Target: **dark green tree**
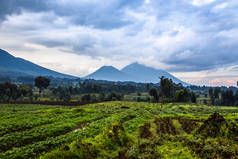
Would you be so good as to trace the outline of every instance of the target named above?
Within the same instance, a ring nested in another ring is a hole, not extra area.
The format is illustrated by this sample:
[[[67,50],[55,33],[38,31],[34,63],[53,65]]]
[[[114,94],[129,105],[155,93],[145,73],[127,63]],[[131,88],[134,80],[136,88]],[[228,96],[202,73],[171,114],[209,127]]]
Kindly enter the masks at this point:
[[[214,91],[214,97],[217,99],[219,99],[219,93],[221,92],[219,87],[216,87]]]
[[[209,88],[209,96],[211,100],[211,104],[214,105],[215,99],[213,88]]]
[[[100,101],[104,101],[105,99],[105,94],[104,93],[100,93],[99,95],[99,99]]]
[[[93,91],[96,93],[98,90],[98,84],[94,83],[96,84],[93,84]]]
[[[235,96],[235,105],[238,106],[238,91],[236,91]]]
[[[191,101],[192,103],[196,103],[197,99],[196,100],[196,96],[194,92],[191,92]]]
[[[231,106],[235,105],[235,96],[233,92],[234,91],[227,89],[229,90],[223,91],[222,90],[221,97],[221,104],[227,106]]]
[[[149,91],[150,89],[150,84],[148,82],[146,85],[146,90]]]
[[[149,90],[149,94],[151,97],[152,95],[154,99],[157,103],[159,100],[159,98],[158,93],[156,88],[152,88]]]
[[[84,102],[90,102],[91,101],[91,97],[90,94],[86,94],[82,96],[81,101]]]
[[[211,98],[213,95],[213,89],[211,88],[209,88],[209,97]]]
[[[175,94],[175,89],[174,85],[175,86],[172,80],[164,77],[163,75],[160,79],[160,87],[159,96],[161,96],[163,98],[174,98]]]
[[[21,86],[19,87],[15,84],[8,82],[4,82],[6,83],[0,83],[0,101],[6,102],[15,101],[27,96],[29,97],[33,95],[31,88],[27,86]]]
[[[176,93],[175,98],[177,102],[190,102],[191,100],[191,94],[189,90],[185,88],[186,89],[177,90]]]
[[[35,80],[35,85],[38,89],[39,87],[39,93],[41,93],[43,89],[46,89],[50,84],[50,79],[42,76],[38,76],[40,77],[36,77]]]

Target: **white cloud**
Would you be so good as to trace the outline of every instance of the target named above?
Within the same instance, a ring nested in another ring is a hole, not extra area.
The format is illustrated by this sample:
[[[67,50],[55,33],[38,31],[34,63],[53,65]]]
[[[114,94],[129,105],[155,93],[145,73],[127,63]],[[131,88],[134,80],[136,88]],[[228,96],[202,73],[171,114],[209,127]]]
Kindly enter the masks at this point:
[[[145,0],[145,3],[148,4],[150,3],[150,0]]]
[[[224,67],[238,63],[236,54],[238,38],[237,36],[238,21],[238,16],[234,15],[237,2],[233,1],[226,2],[211,0],[195,0],[191,1],[183,0],[163,1],[165,0],[145,0],[136,7],[122,6],[126,3],[133,3],[125,0],[101,1],[97,0],[89,1],[85,0],[81,1],[74,0],[70,2],[63,0],[58,1],[50,0],[46,3],[50,5],[46,10],[34,11],[24,9],[19,12],[7,16],[0,25],[0,37],[1,47],[9,51],[15,55],[23,57],[34,62],[58,71],[82,76],[95,70],[102,65],[113,65],[120,68],[132,62],[137,61],[141,63],[161,69],[167,69],[173,71],[180,71],[180,73],[175,73],[184,80],[199,82],[196,77],[202,75],[204,80],[207,75],[204,71],[216,69],[218,67]],[[196,71],[192,80],[189,76],[192,71]],[[210,77],[205,80],[207,84],[214,77]],[[213,11],[224,10],[218,14]],[[225,52],[229,51],[229,57]],[[185,71],[189,71],[188,75]]]
[[[214,0],[193,0],[192,3],[194,6],[201,6],[210,4],[216,1]]]
[[[212,12],[216,12],[214,13],[221,11],[227,7],[228,5],[228,3],[226,2],[219,4],[215,6],[212,8]]]

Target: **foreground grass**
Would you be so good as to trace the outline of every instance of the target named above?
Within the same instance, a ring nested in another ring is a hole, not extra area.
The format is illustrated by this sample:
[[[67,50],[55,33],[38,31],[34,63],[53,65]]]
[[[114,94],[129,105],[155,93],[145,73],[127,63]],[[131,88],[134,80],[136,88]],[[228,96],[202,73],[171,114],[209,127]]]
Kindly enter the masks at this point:
[[[48,106],[36,105],[0,105],[0,158],[36,158],[49,159],[64,158],[68,159],[75,158],[235,158],[238,154],[238,130],[237,126],[238,116],[238,108],[234,107],[219,107],[182,103],[171,103],[162,105],[158,103],[128,102],[107,102],[102,103],[73,107]],[[207,120],[214,112],[220,113],[226,121],[213,130],[214,123],[210,124]],[[215,135],[209,132],[217,129]],[[209,124],[208,129],[203,123]]]

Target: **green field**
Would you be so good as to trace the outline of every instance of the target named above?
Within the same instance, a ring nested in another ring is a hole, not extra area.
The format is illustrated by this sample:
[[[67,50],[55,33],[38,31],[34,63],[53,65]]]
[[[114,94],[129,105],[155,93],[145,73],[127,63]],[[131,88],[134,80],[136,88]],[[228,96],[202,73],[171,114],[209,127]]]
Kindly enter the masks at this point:
[[[139,158],[143,159],[156,158],[237,158],[238,154],[238,108],[234,107],[220,107],[200,105],[185,103],[171,103],[167,104],[135,102],[127,102],[108,102],[75,107],[50,106],[34,105],[0,105],[0,158],[7,159],[11,158],[20,159],[38,158],[45,159],[53,159],[62,158],[66,159],[83,158],[81,159],[90,158],[90,159],[97,158],[130,159]]]

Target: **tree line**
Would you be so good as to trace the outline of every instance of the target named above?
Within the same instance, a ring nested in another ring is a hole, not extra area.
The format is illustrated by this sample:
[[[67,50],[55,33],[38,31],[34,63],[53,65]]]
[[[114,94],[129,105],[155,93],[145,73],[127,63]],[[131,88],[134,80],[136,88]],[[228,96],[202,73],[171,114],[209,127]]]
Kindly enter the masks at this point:
[[[94,102],[105,101],[122,100],[125,93],[143,92],[148,91],[149,95],[153,97],[153,102],[189,102],[196,103],[197,97],[198,97],[192,90],[185,87],[181,84],[176,84],[170,79],[166,78],[162,76],[158,85],[152,84],[145,84],[131,85],[128,83],[124,83],[120,84],[107,82],[105,83],[100,83],[85,81],[79,83],[79,86],[74,87],[70,86],[66,87],[67,86],[50,87],[49,90],[51,93],[50,98],[54,98],[58,101],[71,101],[72,96],[81,94],[80,100],[83,102]],[[37,100],[38,96],[40,96],[44,90],[50,86],[51,82],[50,78],[39,76],[34,79],[34,86],[38,88],[39,92],[39,95],[33,93],[31,86],[27,85],[17,85],[13,83],[9,82],[0,83],[0,102],[22,101],[26,96],[31,100]],[[238,106],[238,91],[234,92],[234,89],[224,89],[220,87],[210,88],[208,92],[210,99],[211,105],[217,105]],[[150,101],[150,98],[143,99],[136,97],[139,99],[136,101]]]
[[[161,78],[160,76],[160,81],[159,88],[151,88],[149,91],[149,93],[152,97],[153,95],[154,102],[191,102],[196,103],[196,96],[194,92],[184,87],[183,86],[183,85],[179,83],[179,84],[174,83],[171,79],[165,78],[163,75]]]
[[[234,91],[227,89],[229,90],[222,90],[218,87],[214,88],[210,88],[209,91],[209,95],[211,102],[212,105],[216,105],[216,106],[220,105],[227,106],[238,106],[238,92],[237,90],[234,94]]]

